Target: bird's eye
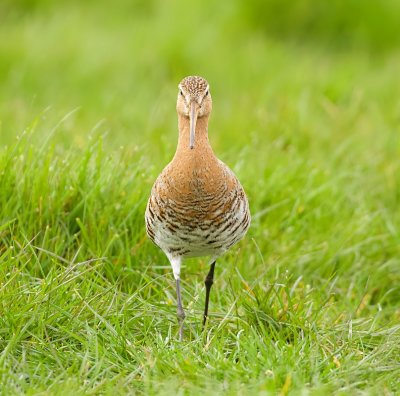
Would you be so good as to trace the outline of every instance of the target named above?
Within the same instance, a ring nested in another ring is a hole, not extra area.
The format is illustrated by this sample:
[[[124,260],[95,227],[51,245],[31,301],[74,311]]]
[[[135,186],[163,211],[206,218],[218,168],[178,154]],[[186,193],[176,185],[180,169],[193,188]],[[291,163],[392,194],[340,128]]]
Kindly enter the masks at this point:
[[[182,89],[181,91],[180,89],[180,95],[183,96],[184,96]]]
[[[209,91],[207,90],[205,94],[205,96],[208,96],[209,95]]]

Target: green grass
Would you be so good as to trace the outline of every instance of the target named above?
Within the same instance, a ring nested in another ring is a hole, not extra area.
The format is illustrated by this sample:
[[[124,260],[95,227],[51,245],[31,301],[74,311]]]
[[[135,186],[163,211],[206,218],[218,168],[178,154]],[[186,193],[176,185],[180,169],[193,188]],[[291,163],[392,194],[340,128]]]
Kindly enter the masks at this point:
[[[2,6],[0,59],[0,394],[56,395],[117,394],[393,394],[400,390],[400,140],[399,136],[400,52],[388,34],[399,30],[390,17],[399,7],[388,0],[381,3],[376,15],[387,15],[385,29],[377,29],[373,2],[351,2],[352,7],[361,7],[355,25],[336,1],[331,19],[324,8],[308,11],[306,6],[284,11],[272,0],[249,10],[239,0],[227,4],[207,2],[207,6],[180,2],[117,2],[111,7],[91,2],[55,2],[42,1],[6,2]],[[206,258],[187,261],[182,271],[183,297],[187,315],[185,341],[178,342],[174,281],[167,259],[145,236],[143,215],[150,188],[156,176],[173,155],[177,138],[175,103],[178,80],[189,74],[201,74],[210,81],[214,104],[209,136],[216,153],[234,169],[248,193],[253,220],[247,238],[217,262],[215,283],[212,290],[210,323],[203,334],[200,327],[204,298],[203,280],[208,270]],[[331,42],[340,26],[348,39]],[[273,24],[262,25],[262,12]],[[270,14],[279,7],[275,20]]]

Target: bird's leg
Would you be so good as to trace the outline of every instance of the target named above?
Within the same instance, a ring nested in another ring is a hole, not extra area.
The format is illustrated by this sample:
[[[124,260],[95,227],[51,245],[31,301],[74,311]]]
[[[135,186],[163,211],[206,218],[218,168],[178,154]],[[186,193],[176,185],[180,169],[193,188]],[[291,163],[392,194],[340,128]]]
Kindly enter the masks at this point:
[[[180,282],[180,278],[177,278],[176,281],[177,301],[177,313],[179,325],[179,340],[182,341],[183,337],[183,332],[185,315],[182,303],[181,296]]]
[[[180,257],[172,256],[170,253],[166,252],[166,254],[171,264],[173,271],[174,277],[176,280],[177,303],[177,313],[179,325],[179,340],[182,341],[183,337],[183,331],[185,315],[182,303],[181,295],[180,280],[180,276],[181,264],[182,258]]]
[[[208,311],[209,299],[211,287],[213,284],[215,261],[211,264],[211,266],[209,272],[206,277],[205,280],[206,292],[205,305],[203,321],[203,328],[204,328],[208,315]]]

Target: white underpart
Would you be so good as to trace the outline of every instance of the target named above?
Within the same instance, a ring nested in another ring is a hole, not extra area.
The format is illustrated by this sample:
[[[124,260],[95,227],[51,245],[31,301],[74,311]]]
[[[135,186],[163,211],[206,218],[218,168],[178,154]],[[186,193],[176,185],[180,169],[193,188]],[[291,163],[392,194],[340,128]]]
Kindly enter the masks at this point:
[[[167,256],[169,260],[173,271],[174,276],[175,280],[180,279],[180,275],[182,258],[178,256],[179,257],[174,257],[168,253],[164,251]]]

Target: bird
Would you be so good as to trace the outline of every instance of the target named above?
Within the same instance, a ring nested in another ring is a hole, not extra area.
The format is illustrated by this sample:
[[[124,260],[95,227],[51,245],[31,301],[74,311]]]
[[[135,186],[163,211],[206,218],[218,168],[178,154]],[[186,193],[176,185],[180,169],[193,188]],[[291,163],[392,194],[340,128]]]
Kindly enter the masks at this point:
[[[187,76],[179,83],[176,107],[178,118],[178,127],[179,133],[176,151],[172,160],[163,170],[153,184],[145,212],[146,231],[148,236],[166,255],[170,263],[176,283],[177,305],[177,314],[179,326],[179,340],[183,340],[185,314],[182,301],[180,280],[182,260],[191,257],[209,257],[210,268],[204,282],[206,291],[203,319],[203,330],[207,320],[211,286],[214,280],[214,270],[217,259],[243,238],[249,228],[251,219],[248,200],[244,190],[236,176],[228,166],[217,158],[210,144],[208,136],[208,123],[212,108],[212,101],[208,82],[200,76]]]

